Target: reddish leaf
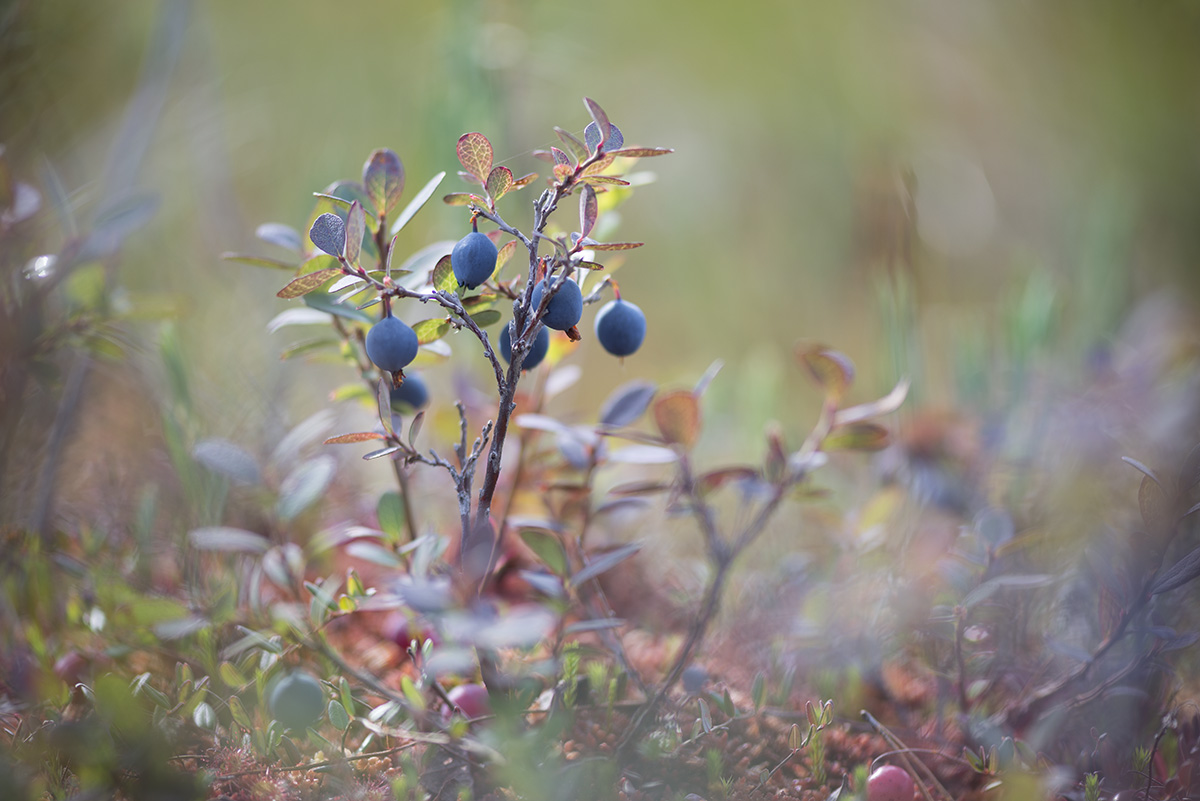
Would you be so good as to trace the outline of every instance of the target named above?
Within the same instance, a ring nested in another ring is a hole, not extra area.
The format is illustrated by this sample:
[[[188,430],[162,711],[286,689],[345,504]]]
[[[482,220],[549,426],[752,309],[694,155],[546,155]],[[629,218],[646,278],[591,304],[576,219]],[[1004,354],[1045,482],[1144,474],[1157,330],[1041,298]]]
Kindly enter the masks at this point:
[[[591,175],[585,174],[579,179],[581,183],[597,186],[630,186],[629,182],[612,176],[600,175]]]
[[[585,168],[582,175],[597,175],[602,173],[612,165],[614,161],[614,157],[610,154],[605,154],[602,158]]]
[[[405,174],[401,161],[395,152],[387,148],[373,151],[363,166],[363,185],[368,196],[374,204],[376,216],[383,216],[391,210],[399,200],[404,188]]]
[[[1144,524],[1152,537],[1160,535],[1167,529],[1171,522],[1171,504],[1161,486],[1151,475],[1146,475],[1142,480],[1138,496],[1139,507]]]
[[[559,127],[553,129],[563,143],[576,159],[581,160],[586,158],[588,154],[588,149],[585,144],[569,132]]]
[[[668,443],[677,444],[690,449],[699,438],[701,423],[699,404],[692,392],[684,390],[677,390],[661,396],[653,405],[654,418],[663,437]]]
[[[580,194],[580,237],[587,237],[594,227],[598,216],[598,206],[595,191],[591,186],[583,185]]]
[[[513,240],[498,249],[498,253],[495,270],[492,275],[492,280],[496,278],[503,267],[511,258],[517,249],[517,241]]]
[[[487,178],[486,187],[486,191],[493,200],[498,200],[512,188],[513,180],[513,176],[511,171],[508,167],[502,166],[497,166],[491,170]]]
[[[573,174],[573,169],[570,165],[562,164],[554,164],[553,172],[556,179],[561,182]]]
[[[294,279],[277,293],[277,297],[285,299],[293,299],[309,293],[317,289],[334,277],[342,274],[341,268],[327,268],[303,275]]]
[[[573,166],[573,163],[569,156],[563,151],[553,146],[550,151],[552,157],[555,164]]]
[[[610,489],[609,494],[624,497],[647,495],[660,493],[668,490],[672,487],[664,482],[643,481],[641,482],[631,482],[619,485]]]
[[[351,264],[357,264],[361,253],[362,242],[366,229],[364,209],[356,199],[351,205],[346,224],[345,260]]]
[[[350,433],[331,437],[323,441],[323,444],[345,444],[358,443],[371,440],[382,440],[386,438],[383,434],[376,432],[360,432],[356,433]]]
[[[529,173],[514,181],[512,187],[512,191],[523,188],[527,186],[537,179],[538,175],[537,173]]]
[[[851,450],[872,451],[884,449],[890,443],[890,435],[887,429],[877,424],[868,422],[857,422],[834,429],[822,442],[822,447],[826,450]]]
[[[601,140],[598,148],[602,146],[605,141],[607,141],[611,133],[611,124],[606,113],[595,101],[585,96],[584,101],[590,115],[595,122],[601,134]]]
[[[834,402],[840,401],[854,377],[854,365],[844,354],[821,345],[801,346],[798,356],[818,384],[824,388]]]
[[[618,243],[589,243],[585,246],[591,250],[602,251],[608,251],[629,250],[644,246],[643,242],[620,242]]]
[[[697,488],[701,493],[708,493],[731,481],[740,481],[757,479],[759,475],[758,471],[749,467],[732,467],[712,471],[701,476],[696,480]]]
[[[579,260],[572,262],[576,267],[589,270],[596,271],[605,269],[605,265],[594,262],[583,260]]]
[[[457,154],[460,162],[466,171],[475,177],[482,184],[491,171],[493,158],[493,149],[488,139],[481,133],[474,132],[462,135],[457,144]]]
[[[670,148],[646,148],[632,147],[609,151],[609,155],[633,158],[654,157],[669,154],[675,151]]]

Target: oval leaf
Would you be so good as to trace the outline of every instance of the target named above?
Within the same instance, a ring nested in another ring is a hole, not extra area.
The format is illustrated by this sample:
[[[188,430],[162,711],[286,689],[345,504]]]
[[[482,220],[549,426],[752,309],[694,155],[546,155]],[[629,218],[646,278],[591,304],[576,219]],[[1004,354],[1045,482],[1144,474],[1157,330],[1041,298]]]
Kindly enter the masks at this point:
[[[448,253],[440,259],[435,266],[430,276],[431,283],[436,290],[450,293],[454,293],[457,289],[459,285],[458,281],[453,272],[451,261],[451,257]]]
[[[501,199],[511,188],[514,180],[511,170],[507,167],[503,166],[497,166],[492,169],[487,177],[485,189],[493,201]]]
[[[599,139],[594,145],[589,141],[588,143],[590,147],[598,148],[609,139],[611,132],[611,124],[607,115],[600,105],[590,98],[585,97],[584,100],[585,105],[596,126]]]
[[[346,241],[346,235],[345,224],[337,214],[327,212],[317,217],[309,231],[309,238],[318,249],[334,257],[340,257],[343,253]]]
[[[292,299],[306,295],[316,290],[333,278],[342,274],[341,268],[327,268],[297,277],[290,282],[277,293],[277,297],[284,299]]]
[[[798,355],[804,365],[815,380],[835,402],[839,401],[853,380],[855,373],[853,364],[848,357],[841,353],[820,345],[810,345],[801,348]]]
[[[652,383],[642,380],[634,380],[623,385],[614,390],[605,401],[600,410],[599,422],[604,426],[620,427],[632,424],[644,413],[658,388]]]
[[[474,314],[470,315],[471,319],[478,327],[483,328],[493,325],[501,320],[502,315],[500,311],[493,309],[487,309]]]
[[[383,434],[376,432],[358,432],[356,433],[349,433],[328,438],[322,442],[327,445],[334,444],[348,444],[357,443],[374,440],[382,440],[387,438]]]
[[[598,213],[598,205],[595,191],[590,185],[584,184],[580,193],[580,237],[587,237],[594,228]]]
[[[280,496],[276,505],[276,511],[281,520],[289,522],[314,503],[325,492],[332,480],[336,469],[336,461],[330,456],[319,456],[300,465],[284,479],[280,487]]]
[[[459,160],[465,170],[477,179],[479,183],[483,184],[492,169],[493,149],[490,142],[482,133],[472,132],[463,135],[459,138],[456,149]]]
[[[602,554],[594,559],[590,559],[585,567],[571,577],[570,582],[573,586],[578,586],[610,570],[639,551],[642,547],[640,543],[630,543]]]
[[[363,185],[368,196],[374,204],[376,215],[382,216],[389,212],[399,200],[404,188],[405,175],[402,163],[397,154],[391,150],[385,148],[373,151],[365,163],[363,169]]]
[[[700,411],[698,401],[691,391],[677,390],[660,397],[655,403],[653,409],[655,421],[662,436],[669,443],[680,445],[689,450],[698,439],[701,427]]]
[[[362,250],[363,239],[366,232],[366,225],[364,209],[356,199],[351,204],[345,227],[345,260],[351,264],[357,264]]]
[[[646,148],[632,147],[609,150],[605,150],[609,155],[620,156],[628,158],[633,158],[654,157],[669,154],[675,151],[670,148]]]
[[[450,328],[449,322],[443,318],[438,319],[429,319],[418,322],[412,326],[413,330],[417,335],[418,343],[423,345],[438,340],[447,334]]]
[[[887,447],[890,442],[890,433],[886,428],[878,424],[869,422],[857,422],[849,425],[841,426],[830,433],[822,442],[822,447],[826,450],[844,450],[877,451]]]
[[[519,532],[522,540],[555,575],[562,576],[566,574],[567,570],[566,556],[559,538],[550,532],[533,529],[526,529]]]
[[[192,450],[193,458],[208,469],[225,476],[241,485],[257,485],[260,480],[260,472],[256,461],[247,451],[232,442],[222,439],[207,439],[198,443]]]

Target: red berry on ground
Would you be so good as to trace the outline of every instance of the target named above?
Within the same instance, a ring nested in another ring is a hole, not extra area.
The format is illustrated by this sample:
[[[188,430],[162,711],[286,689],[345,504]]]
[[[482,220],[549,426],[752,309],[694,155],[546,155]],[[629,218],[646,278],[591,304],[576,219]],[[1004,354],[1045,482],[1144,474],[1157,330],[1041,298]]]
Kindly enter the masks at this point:
[[[490,698],[486,689],[482,684],[474,683],[470,683],[457,686],[450,690],[447,695],[450,701],[468,718],[475,718],[484,717],[491,714]]]
[[[867,785],[867,795],[868,801],[912,801],[915,790],[915,785],[912,779],[904,769],[891,765],[883,765],[871,773]]]

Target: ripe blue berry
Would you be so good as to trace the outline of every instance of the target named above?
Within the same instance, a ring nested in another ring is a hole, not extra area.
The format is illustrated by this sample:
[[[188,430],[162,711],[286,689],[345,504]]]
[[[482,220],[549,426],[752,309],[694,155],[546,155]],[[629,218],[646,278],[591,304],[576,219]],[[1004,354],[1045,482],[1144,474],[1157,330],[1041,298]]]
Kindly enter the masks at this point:
[[[619,298],[608,302],[595,316],[595,331],[597,339],[605,350],[613,355],[621,357],[630,355],[638,350],[644,339],[646,328],[645,316],[638,306]]]
[[[324,692],[319,681],[309,673],[302,671],[295,671],[279,679],[269,694],[268,705],[272,717],[287,728],[302,730],[319,720],[325,711],[325,701]]]
[[[498,249],[488,236],[478,232],[472,232],[460,240],[454,247],[451,254],[451,264],[453,272],[460,285],[473,289],[487,281],[495,270],[498,253]]]
[[[547,354],[549,346],[549,338],[548,329],[543,326],[535,338],[534,342],[525,356],[522,366],[522,370],[531,370],[539,364]],[[506,362],[511,362],[511,338],[508,325],[505,325],[501,332],[499,340],[500,353]]]
[[[581,290],[576,282],[565,277],[561,276],[555,279],[555,284],[566,283],[553,296],[547,306],[542,322],[548,327],[564,331],[576,325],[581,318],[583,306]],[[535,311],[540,306],[546,282],[544,278],[535,285],[532,295],[532,307]]]
[[[419,344],[417,336],[411,327],[393,316],[389,315],[378,322],[368,331],[365,341],[366,352],[371,361],[382,370],[390,372],[400,371],[415,358]]]
[[[390,389],[390,403],[394,411],[414,411],[423,408],[429,401],[429,392],[425,383],[417,374],[407,373],[400,387],[394,387]]]

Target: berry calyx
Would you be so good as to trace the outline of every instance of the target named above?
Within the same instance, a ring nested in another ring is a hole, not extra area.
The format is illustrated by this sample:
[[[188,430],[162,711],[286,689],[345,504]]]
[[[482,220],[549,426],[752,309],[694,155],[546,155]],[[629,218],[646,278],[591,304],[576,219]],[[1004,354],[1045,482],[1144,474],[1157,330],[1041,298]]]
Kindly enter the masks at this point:
[[[533,343],[525,356],[522,366],[522,371],[534,369],[546,357],[549,347],[549,338],[548,329],[543,326],[539,331]],[[509,328],[506,324],[500,333],[499,342],[500,354],[506,363],[511,363],[511,336],[509,332]]]
[[[325,696],[320,682],[312,675],[304,671],[295,671],[279,679],[270,693],[268,701],[269,710],[273,718],[287,728],[301,730],[306,728],[321,718],[325,710]]]
[[[487,235],[477,232],[472,232],[461,239],[454,247],[451,254],[451,266],[454,274],[460,285],[472,290],[487,281],[495,270],[499,250]]]
[[[373,326],[368,332],[365,339],[365,347],[368,358],[382,370],[393,373],[400,371],[415,358],[419,345],[418,339],[413,329],[402,321],[389,314]]]
[[[646,330],[646,320],[644,314],[639,307],[618,297],[608,303],[597,313],[594,323],[596,336],[602,347],[610,354],[620,357],[631,355],[639,349],[644,339]]]
[[[547,305],[542,322],[548,327],[558,330],[565,331],[575,326],[581,318],[583,309],[582,294],[578,284],[565,276],[559,276],[555,281],[555,287],[560,283],[565,284],[556,290]],[[535,285],[531,300],[533,310],[539,308],[547,284],[544,278]]]

